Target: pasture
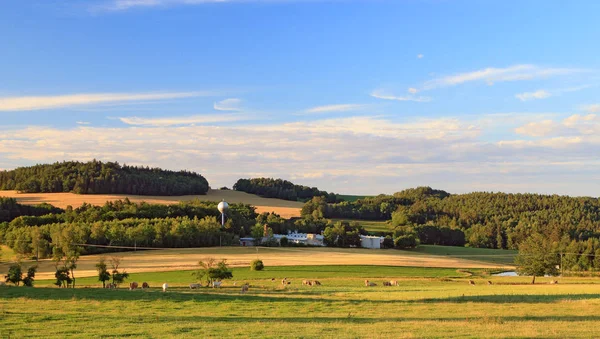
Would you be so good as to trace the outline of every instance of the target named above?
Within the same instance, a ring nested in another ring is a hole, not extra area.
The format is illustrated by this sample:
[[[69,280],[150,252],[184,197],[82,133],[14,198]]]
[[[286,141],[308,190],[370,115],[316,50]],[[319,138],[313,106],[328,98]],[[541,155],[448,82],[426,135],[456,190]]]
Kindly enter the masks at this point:
[[[199,261],[211,256],[217,259],[227,259],[231,267],[249,266],[252,260],[259,258],[269,267],[278,266],[290,266],[309,265],[313,266],[330,265],[364,265],[421,267],[460,268],[512,269],[512,264],[487,261],[492,257],[486,256],[480,256],[476,258],[463,258],[450,255],[432,255],[423,253],[390,249],[384,250],[331,248],[325,247],[297,248],[293,247],[214,247],[210,248],[187,248],[122,252],[113,254],[122,258],[122,268],[131,273],[173,271],[194,269]],[[77,264],[76,278],[96,275],[95,265],[102,255],[87,255],[80,258]],[[47,259],[39,261],[37,276],[41,279],[49,279],[54,277],[55,267],[51,260]],[[0,263],[0,272],[6,272],[8,268],[8,263]],[[36,262],[24,262],[24,266],[32,265]],[[443,247],[449,252],[455,249]],[[106,258],[112,254],[104,254]]]
[[[207,195],[167,196],[146,196],[115,194],[114,195],[98,194],[92,194],[82,195],[70,193],[19,193],[16,191],[0,191],[0,197],[8,197],[17,199],[18,202],[24,204],[34,204],[47,203],[60,208],[65,208],[68,206],[79,207],[84,203],[88,203],[94,205],[103,205],[108,201],[121,200],[127,198],[133,202],[140,202],[144,201],[148,203],[159,204],[175,204],[181,201],[188,201],[196,199],[204,201],[218,201],[225,200],[230,203],[242,203],[252,205],[256,207],[258,213],[267,212],[274,212],[280,215],[284,218],[299,217],[303,203],[278,199],[264,198],[243,192],[228,190],[209,190]]]
[[[93,288],[61,289],[42,286],[48,283],[39,281],[36,288],[6,287],[0,289],[0,337],[71,337],[147,337],[151,338],[174,337],[190,338],[205,337],[241,337],[398,338],[592,338],[600,335],[598,310],[600,306],[600,284],[593,278],[560,278],[557,285],[548,284],[549,278],[540,278],[537,285],[528,285],[529,278],[484,276],[480,269],[470,273],[447,268],[368,266],[293,266],[289,267],[268,267],[262,272],[251,272],[247,267],[233,268],[233,281],[226,280],[222,289],[202,288],[193,291],[184,286],[193,280],[189,272],[143,273],[132,275],[130,281],[150,281],[151,289],[130,291],[123,287],[117,290]],[[323,285],[310,287],[301,284],[301,279],[319,279]],[[251,284],[247,294],[240,294],[239,285],[244,282]],[[392,279],[398,280],[398,286],[384,287],[381,282]],[[164,281],[174,286],[163,293],[157,286]],[[284,287],[278,280],[287,276],[293,283]],[[364,279],[376,282],[377,286],[365,287]],[[469,285],[468,280],[474,280],[475,286]],[[98,286],[98,282],[90,281],[91,285]]]

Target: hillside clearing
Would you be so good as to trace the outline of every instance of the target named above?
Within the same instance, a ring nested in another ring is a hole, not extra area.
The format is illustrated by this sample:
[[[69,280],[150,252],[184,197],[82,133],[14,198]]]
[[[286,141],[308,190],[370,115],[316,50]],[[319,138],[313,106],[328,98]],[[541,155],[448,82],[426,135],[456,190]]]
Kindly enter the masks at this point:
[[[0,191],[0,197],[8,197],[17,199],[19,203],[31,205],[43,203],[47,203],[60,208],[66,208],[67,206],[78,207],[85,203],[99,206],[103,205],[108,201],[112,201],[121,200],[127,198],[133,202],[140,202],[144,201],[148,203],[159,204],[174,204],[180,201],[188,201],[196,199],[203,201],[218,201],[225,200],[230,203],[242,203],[252,205],[256,207],[258,213],[267,212],[274,212],[280,215],[284,218],[299,217],[303,203],[299,202],[268,198],[264,198],[248,193],[230,190],[209,190],[207,195],[163,196],[149,196],[127,195],[116,194],[112,195],[100,194],[91,194],[81,195],[70,193],[19,193],[16,191]]]

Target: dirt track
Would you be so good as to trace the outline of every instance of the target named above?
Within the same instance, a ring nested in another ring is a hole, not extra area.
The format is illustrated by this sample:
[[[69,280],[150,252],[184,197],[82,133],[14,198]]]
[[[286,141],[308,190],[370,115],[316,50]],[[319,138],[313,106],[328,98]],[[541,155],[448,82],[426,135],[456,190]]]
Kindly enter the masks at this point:
[[[102,205],[109,201],[113,201],[127,198],[134,202],[139,202],[144,201],[149,203],[166,204],[172,204],[182,201],[189,201],[195,199],[207,201],[218,201],[225,200],[230,203],[243,203],[252,205],[256,207],[258,213],[267,212],[275,212],[286,218],[296,217],[300,216],[300,210],[304,204],[300,202],[288,201],[277,199],[264,198],[242,192],[227,190],[210,190],[207,195],[165,196],[112,195],[97,194],[91,195],[79,195],[71,193],[27,193],[21,194],[14,191],[0,191],[0,197],[9,197],[16,198],[21,204],[31,204],[48,203],[57,207],[65,208],[69,205],[75,207],[81,206],[85,202],[94,205]]]

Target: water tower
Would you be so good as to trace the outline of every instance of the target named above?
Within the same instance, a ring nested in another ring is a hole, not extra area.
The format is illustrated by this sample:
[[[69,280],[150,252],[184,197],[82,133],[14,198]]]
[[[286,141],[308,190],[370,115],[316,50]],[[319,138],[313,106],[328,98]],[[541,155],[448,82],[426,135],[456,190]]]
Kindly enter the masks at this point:
[[[229,207],[228,203],[223,200],[218,204],[218,206],[217,207],[222,217],[222,227],[224,227],[225,219],[225,215],[227,212],[229,208]]]

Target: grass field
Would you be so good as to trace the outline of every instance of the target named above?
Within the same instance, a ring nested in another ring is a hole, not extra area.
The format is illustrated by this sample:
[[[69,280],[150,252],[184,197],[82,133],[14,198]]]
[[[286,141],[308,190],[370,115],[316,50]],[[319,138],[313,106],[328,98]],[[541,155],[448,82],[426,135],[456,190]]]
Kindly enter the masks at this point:
[[[134,202],[138,202],[145,201],[149,203],[166,204],[172,204],[182,201],[187,201],[195,199],[206,201],[218,201],[225,200],[230,203],[243,203],[252,205],[257,207],[257,213],[268,212],[274,212],[280,214],[283,218],[299,217],[303,203],[276,199],[264,198],[243,192],[228,190],[211,190],[205,195],[169,196],[147,196],[125,195],[105,195],[101,194],[87,195],[81,195],[70,193],[25,193],[21,194],[14,191],[0,191],[0,197],[9,197],[16,198],[20,204],[31,204],[48,203],[61,208],[65,208],[69,205],[76,207],[80,206],[85,202],[94,205],[103,205],[107,201],[113,201],[127,198]]]
[[[249,293],[242,295],[232,281],[225,281],[225,288],[190,290],[182,285],[191,279],[188,272],[155,273],[145,277],[152,285],[166,281],[175,286],[164,293],[158,289],[128,291],[124,288],[113,290],[90,288],[75,289],[6,287],[0,289],[0,337],[43,337],[47,338],[84,337],[140,337],[153,338],[176,337],[189,338],[210,337],[379,338],[591,338],[600,336],[600,317],[596,314],[600,306],[600,285],[595,279],[559,278],[559,285],[548,285],[549,278],[539,278],[536,285],[523,284],[530,278],[469,276],[454,269],[389,267],[383,266],[337,266],[317,267],[298,266],[294,267],[268,267],[262,272],[250,272],[248,268],[234,268],[234,280],[240,283],[247,281],[250,285]],[[319,279],[323,286],[309,287],[301,285],[300,279]],[[385,287],[380,283],[385,279],[398,279],[398,287]],[[284,288],[277,280],[286,275],[293,283]],[[378,283],[376,287],[364,287],[364,278]],[[476,286],[469,286],[468,279],[475,280]],[[492,280],[493,285],[486,285],[486,280]]]
[[[391,232],[391,230],[389,224],[385,221],[371,221],[367,220],[347,219],[335,218],[331,220],[335,222],[339,221],[356,222],[363,227],[366,231],[371,232]]]
[[[499,264],[493,261],[488,261],[485,256],[476,260],[450,256],[432,255],[416,252],[393,250],[350,249],[332,248],[289,248],[223,247],[210,248],[168,249],[116,253],[122,260],[122,267],[131,273],[188,270],[193,269],[197,266],[197,262],[208,257],[213,257],[217,259],[227,259],[232,266],[248,266],[253,259],[260,258],[267,266],[338,265],[367,265],[390,266],[465,268],[512,268],[510,264]],[[97,255],[89,255],[80,257],[78,262],[77,277],[95,276],[95,265],[101,257]],[[38,277],[42,279],[53,277],[55,272],[54,263],[50,260],[41,260],[38,265]],[[9,263],[0,263],[0,272],[7,272]],[[24,262],[24,266],[32,265],[36,262]]]
[[[363,199],[369,196],[357,195],[338,195],[339,198],[345,201],[352,202],[356,201],[360,199]]]

